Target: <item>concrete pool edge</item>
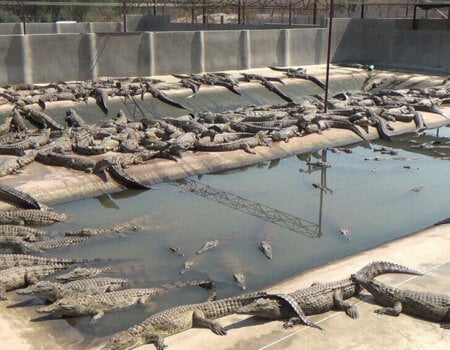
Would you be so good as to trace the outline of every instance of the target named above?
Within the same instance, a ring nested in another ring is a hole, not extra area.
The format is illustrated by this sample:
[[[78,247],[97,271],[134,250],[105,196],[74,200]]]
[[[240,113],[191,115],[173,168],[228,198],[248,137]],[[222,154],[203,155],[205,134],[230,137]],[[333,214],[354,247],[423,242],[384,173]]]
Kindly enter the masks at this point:
[[[364,348],[373,349],[391,343],[397,348],[407,348],[433,345],[434,349],[444,349],[448,340],[448,331],[439,328],[438,324],[403,315],[397,318],[373,315],[374,306],[352,297],[351,302],[359,304],[360,318],[352,320],[343,313],[334,311],[309,317],[312,321],[320,324],[325,330],[321,332],[311,328],[300,326],[285,330],[280,321],[263,321],[243,315],[233,315],[219,319],[219,323],[227,328],[228,336],[220,337],[205,329],[193,329],[167,338],[166,343],[171,350],[196,348],[208,344],[208,348],[223,349],[297,349],[300,341],[307,349],[320,349],[332,343],[336,349],[344,349],[365,337]],[[444,285],[437,277],[438,270],[450,271],[450,224],[437,226],[429,227],[367,250],[332,261],[324,265],[315,267],[267,288],[271,292],[287,292],[308,286],[313,282],[327,282],[346,277],[371,261],[384,260],[406,265],[424,272],[424,276],[411,278],[411,275],[385,275],[379,278],[392,285],[407,284],[401,288],[419,289],[448,294],[448,279]],[[46,348],[59,349],[98,349],[105,339],[95,339],[92,343],[86,342],[78,331],[70,325],[57,320],[35,323],[29,321],[37,315],[25,308],[9,309],[2,303],[0,317],[0,339],[5,347],[12,350],[16,348],[33,350]],[[408,332],[419,336],[426,334],[429,340],[397,336],[398,327],[409,327]],[[148,344],[138,349],[154,349],[154,345]],[[426,278],[429,283],[421,285]]]

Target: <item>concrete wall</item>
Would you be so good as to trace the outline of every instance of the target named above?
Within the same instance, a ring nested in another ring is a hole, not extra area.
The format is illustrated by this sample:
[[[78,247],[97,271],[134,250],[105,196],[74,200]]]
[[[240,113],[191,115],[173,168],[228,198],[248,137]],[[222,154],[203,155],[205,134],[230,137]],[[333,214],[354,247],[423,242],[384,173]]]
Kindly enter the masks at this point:
[[[197,73],[205,71],[234,70],[274,66],[323,64],[326,60],[327,28],[306,28],[297,29],[243,30],[211,31],[108,33],[12,35],[0,36],[0,83],[44,82],[56,80],[77,80],[94,79],[100,76],[143,76],[179,73]],[[349,61],[367,63],[388,67],[450,70],[450,31],[411,31],[411,21],[400,20],[352,19],[334,19],[333,24],[332,62]]]
[[[364,63],[369,63],[379,66],[397,68],[426,69],[450,71],[450,31],[433,30],[411,30],[412,20],[407,20],[349,19],[334,19],[333,24],[333,62],[353,61]]]

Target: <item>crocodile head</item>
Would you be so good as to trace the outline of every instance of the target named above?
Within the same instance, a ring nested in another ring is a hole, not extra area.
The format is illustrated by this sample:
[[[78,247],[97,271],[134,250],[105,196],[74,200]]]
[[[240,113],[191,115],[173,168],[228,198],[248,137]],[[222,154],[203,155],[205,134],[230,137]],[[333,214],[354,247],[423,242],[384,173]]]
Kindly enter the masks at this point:
[[[52,304],[48,305],[49,306],[42,307],[36,310],[39,313],[71,313],[69,312],[76,309],[76,303],[72,300],[69,298],[63,298],[58,300]]]
[[[58,284],[48,281],[40,281],[27,287],[16,291],[18,294],[33,295],[45,295],[49,293],[53,293]]]
[[[252,302],[244,306],[243,306],[236,310],[236,314],[248,314],[271,319],[278,319],[283,318],[283,306],[281,300],[274,298],[262,297],[264,298],[259,298]]]
[[[378,302],[384,304],[382,305],[389,304],[393,304],[395,300],[395,289],[388,286],[381,282],[374,279],[370,279],[359,274],[352,274],[351,279],[356,283],[367,290],[374,298]]]

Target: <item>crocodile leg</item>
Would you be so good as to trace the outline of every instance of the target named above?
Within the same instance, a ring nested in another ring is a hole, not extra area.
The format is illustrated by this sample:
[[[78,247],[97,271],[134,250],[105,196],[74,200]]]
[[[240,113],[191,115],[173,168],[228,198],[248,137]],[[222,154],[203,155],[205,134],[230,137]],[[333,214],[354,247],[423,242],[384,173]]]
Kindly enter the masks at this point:
[[[193,325],[199,327],[209,328],[212,332],[218,335],[226,335],[226,330],[220,325],[216,322],[208,319],[204,317],[204,314],[199,310],[195,310],[193,313]]]
[[[347,315],[351,317],[352,318],[358,318],[359,316],[357,308],[349,302],[344,300],[343,301],[342,291],[340,290],[335,290],[333,294],[333,297],[334,305],[337,309],[345,311]]]
[[[382,314],[384,314],[392,316],[399,316],[402,311],[402,306],[401,302],[396,301],[393,307],[386,307],[375,310],[374,312],[381,315]]]
[[[100,320],[104,315],[105,314],[104,311],[100,311],[94,315],[90,322],[91,325],[93,325],[99,321],[97,320]]]
[[[300,306],[293,298],[288,295],[280,295],[282,294],[278,295],[277,296],[285,301],[290,305],[297,316],[289,319],[284,323],[284,328],[292,327],[295,324],[304,324],[304,325],[319,329],[319,330],[323,330],[321,327],[310,321],[307,318]]]

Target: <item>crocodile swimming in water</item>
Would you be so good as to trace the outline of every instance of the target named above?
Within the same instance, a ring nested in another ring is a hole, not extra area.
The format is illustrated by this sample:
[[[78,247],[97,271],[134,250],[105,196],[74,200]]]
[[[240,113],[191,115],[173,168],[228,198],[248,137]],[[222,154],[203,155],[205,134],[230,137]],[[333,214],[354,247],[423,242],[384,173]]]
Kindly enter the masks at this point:
[[[417,291],[413,290],[402,290],[385,284],[372,278],[368,278],[360,274],[353,274],[351,277],[353,281],[371,293],[376,303],[384,307],[374,311],[379,314],[385,314],[393,316],[399,316],[401,312],[435,322],[443,322],[441,325],[442,328],[450,329],[450,298],[448,295]]]
[[[236,313],[243,314],[249,314],[271,319],[288,319],[284,326],[289,326],[295,323],[304,323],[304,320],[297,318],[300,309],[306,315],[310,315],[324,313],[333,309],[344,310],[349,317],[354,318],[358,318],[358,312],[355,306],[345,300],[358,294],[363,289],[349,277],[344,279],[327,283],[315,283],[309,287],[286,294],[280,294],[281,298],[276,294],[271,294],[265,297],[259,299],[237,310]],[[358,271],[358,274],[372,278],[382,274],[391,273],[403,273],[417,275],[421,275],[421,273],[401,265],[382,261],[376,261],[364,267]],[[293,308],[294,304],[298,308]]]

